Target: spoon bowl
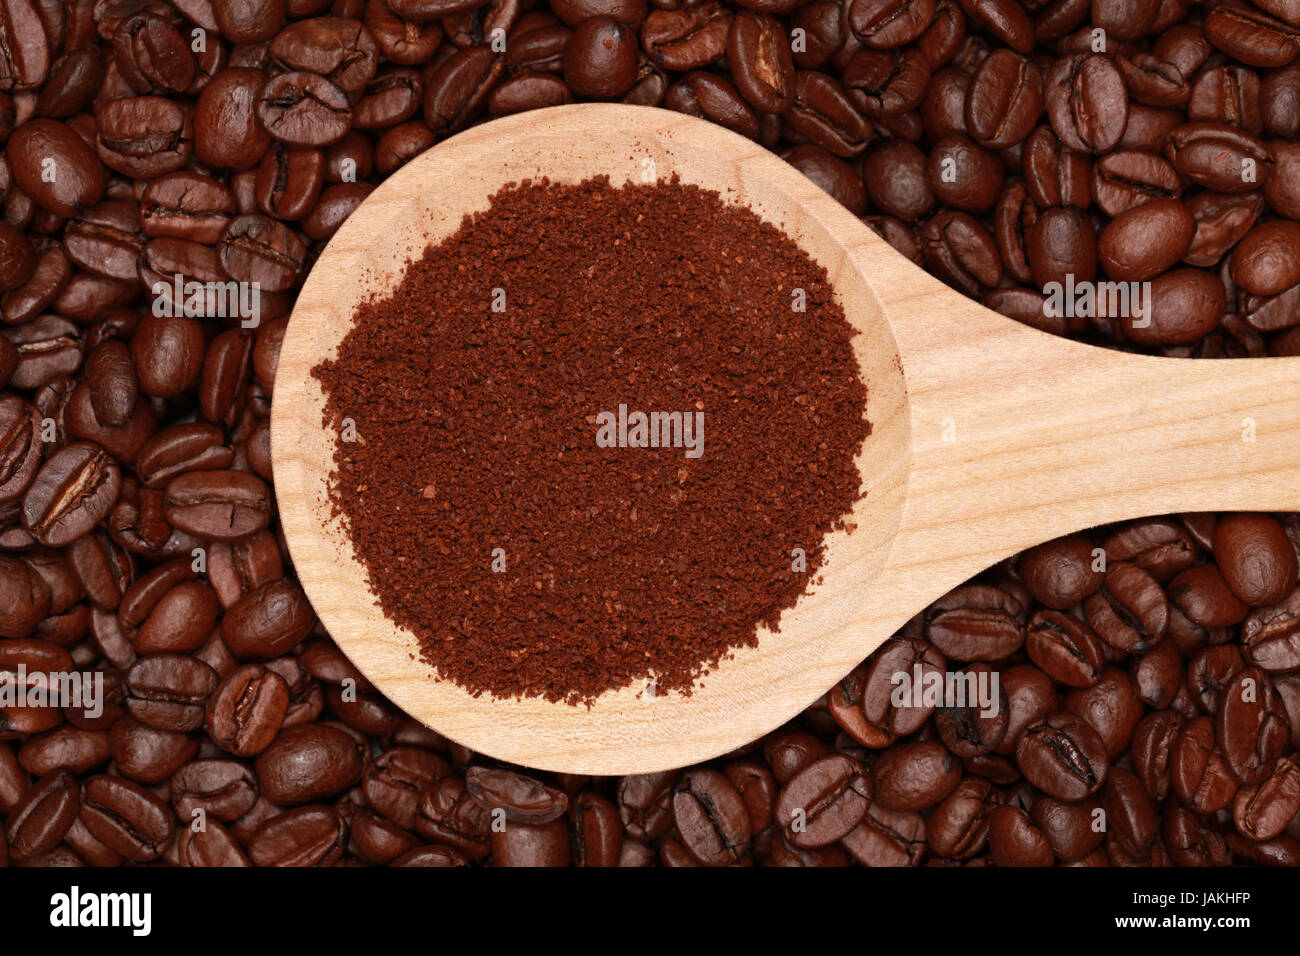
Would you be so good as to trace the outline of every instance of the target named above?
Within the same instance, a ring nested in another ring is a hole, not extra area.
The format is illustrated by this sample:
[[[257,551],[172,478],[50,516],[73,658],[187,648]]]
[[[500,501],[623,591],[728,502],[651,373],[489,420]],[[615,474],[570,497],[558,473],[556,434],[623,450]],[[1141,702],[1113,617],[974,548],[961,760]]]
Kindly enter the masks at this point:
[[[405,712],[466,747],[500,759],[546,770],[598,775],[641,773],[696,763],[735,749],[785,722],[815,701],[916,613],[962,581],[1022,548],[1089,526],[1151,514],[1207,510],[1300,510],[1300,359],[1195,361],[1127,355],[1053,337],[991,312],[918,269],[790,165],[747,139],[688,115],[612,103],[553,107],[497,120],[453,137],[411,161],[372,193],[335,234],[302,289],[281,347],[272,415],[272,455],[281,522],[299,578],[324,626],[365,677]],[[714,190],[782,229],[826,270],[851,325],[872,428],[858,459],[864,492],[842,530],[827,537],[827,560],[817,584],[781,617],[779,634],[760,630],[758,647],[736,650],[685,696],[632,686],[600,696],[590,708],[540,700],[478,697],[436,676],[419,655],[417,638],[382,615],[328,496],[336,435],[323,425],[324,394],[310,371],[337,351],[359,302],[397,287],[407,263],[449,235],[505,185],[531,178],[574,183],[604,175],[615,185],[672,178]]]

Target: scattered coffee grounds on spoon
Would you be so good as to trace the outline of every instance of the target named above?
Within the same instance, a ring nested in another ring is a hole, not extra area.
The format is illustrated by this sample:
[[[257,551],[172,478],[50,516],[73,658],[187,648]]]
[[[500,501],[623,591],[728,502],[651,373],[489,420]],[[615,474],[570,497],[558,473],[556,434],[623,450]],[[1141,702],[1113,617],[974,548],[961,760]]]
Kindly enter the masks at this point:
[[[838,527],[862,492],[855,459],[870,430],[848,323],[823,270],[780,230],[710,191],[674,182],[616,187],[600,178],[576,186],[533,181],[506,188],[448,238],[411,263],[393,294],[361,305],[336,357],[313,370],[327,394],[326,424],[339,433],[331,493],[382,611],[418,637],[425,661],[472,692],[588,703],[607,690],[653,681],[654,692],[684,692],[733,648],[755,645],[757,627],[777,628],[781,611],[795,605],[824,559],[822,538]]]

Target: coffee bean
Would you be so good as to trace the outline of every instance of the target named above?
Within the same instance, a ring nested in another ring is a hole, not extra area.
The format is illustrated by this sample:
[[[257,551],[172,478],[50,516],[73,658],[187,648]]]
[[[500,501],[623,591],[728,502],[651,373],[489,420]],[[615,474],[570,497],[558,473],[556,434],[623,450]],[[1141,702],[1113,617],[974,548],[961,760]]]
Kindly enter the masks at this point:
[[[500,808],[508,821],[537,825],[549,823],[563,815],[568,810],[568,800],[564,794],[529,777],[506,770],[483,768],[470,768],[466,773],[466,785],[470,796],[492,809]]]
[[[255,830],[248,840],[248,857],[255,866],[324,866],[334,864],[342,855],[346,847],[347,827],[339,813],[333,807],[311,806],[287,811],[272,817]]]
[[[1245,784],[1259,783],[1270,774],[1290,735],[1280,700],[1266,672],[1252,667],[1239,671],[1227,683],[1220,694],[1216,722],[1216,741],[1226,763],[1238,780]]]
[[[9,855],[17,862],[54,849],[77,817],[80,807],[79,791],[73,776],[65,771],[57,771],[47,775],[32,786],[8,814],[5,831]]]
[[[1120,142],[1128,117],[1128,98],[1123,78],[1113,59],[1102,53],[1078,54],[1056,62],[1047,76],[1044,94],[1048,116],[1053,130],[1064,145],[1071,149],[1095,153],[1106,153]]]
[[[100,775],[89,778],[82,787],[80,820],[93,836],[128,860],[141,862],[159,858],[175,831],[171,814],[165,804],[149,791],[137,784],[119,777]]]
[[[180,169],[189,159],[193,144],[193,118],[190,110],[162,97],[153,96],[114,99],[104,104],[97,113],[98,133],[95,144],[98,156],[105,166],[123,175],[147,179]]]
[[[937,804],[949,795],[961,781],[961,763],[937,741],[918,741],[892,747],[879,756],[871,769],[871,797],[887,808],[897,810],[920,810]]]
[[[748,851],[751,837],[749,812],[739,792],[726,776],[715,770],[700,768],[683,774],[673,788],[672,801],[673,818],[684,845],[694,858],[705,865],[716,866],[739,862]]]
[[[327,725],[304,725],[284,729],[257,759],[256,770],[261,793],[268,799],[280,805],[293,805],[309,803],[338,793],[359,781],[364,768],[361,754],[352,738],[342,731]]]
[[[121,472],[100,447],[78,441],[61,450],[49,459],[36,475],[23,500],[23,522],[33,537],[47,546],[56,547],[68,544],[85,534],[106,515],[116,500],[121,484]]]
[[[105,176],[103,167],[91,148],[68,126],[51,119],[34,119],[15,130],[9,138],[6,153],[16,185],[41,208],[59,216],[69,217],[98,202],[104,193]]]
[[[1097,791],[1105,781],[1107,770],[1107,757],[1102,739],[1088,723],[1073,714],[1058,711],[1049,715],[1039,723],[1025,729],[1016,746],[1016,762],[1025,778],[1051,796],[1064,800],[1079,800]]]
[[[301,590],[295,582],[286,578],[268,582],[256,587],[228,611],[221,621],[221,638],[237,658],[248,660],[268,660],[284,654],[305,637],[314,625],[315,618]]]

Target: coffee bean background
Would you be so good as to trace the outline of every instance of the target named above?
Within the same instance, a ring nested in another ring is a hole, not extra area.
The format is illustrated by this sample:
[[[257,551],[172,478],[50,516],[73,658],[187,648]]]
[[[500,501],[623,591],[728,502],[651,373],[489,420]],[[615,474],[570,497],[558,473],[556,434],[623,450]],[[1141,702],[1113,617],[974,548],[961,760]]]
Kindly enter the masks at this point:
[[[0,864],[35,866],[164,863],[187,865],[1015,865],[1300,863],[1300,515],[1187,515],[1134,521],[1052,541],[1007,561],[935,603],[794,722],[737,753],[699,767],[621,779],[591,779],[504,768],[413,723],[373,690],[328,640],[291,572],[275,513],[267,427],[278,352],[295,292],[321,247],[377,182],[441,139],[487,118],[570,101],[615,100],[690,112],[757,140],[786,158],[910,258],[958,290],[1026,324],[1115,348],[1203,358],[1300,354],[1300,10],[1294,3],[1076,0],[659,0],[282,0],[257,4],[231,0],[0,0],[0,670],[101,672],[112,700],[100,717],[51,708],[0,708]],[[262,323],[252,331],[231,320],[153,314],[147,290],[174,278],[260,283]],[[970,708],[894,706],[890,675],[913,668],[998,673],[1004,704],[992,718]],[[1042,288],[1065,277],[1152,282],[1152,320],[1047,316]]]

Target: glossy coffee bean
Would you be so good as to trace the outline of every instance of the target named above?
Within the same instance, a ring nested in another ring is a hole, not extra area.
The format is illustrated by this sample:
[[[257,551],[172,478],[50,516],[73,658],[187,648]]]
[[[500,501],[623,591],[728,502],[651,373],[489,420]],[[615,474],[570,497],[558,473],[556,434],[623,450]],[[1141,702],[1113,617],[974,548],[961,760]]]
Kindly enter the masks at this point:
[[[1025,729],[1016,746],[1016,762],[1026,779],[1050,795],[1065,800],[1079,800],[1097,791],[1105,781],[1108,763],[1102,739],[1088,723],[1069,712],[1055,712],[1047,716],[1043,721]]]

